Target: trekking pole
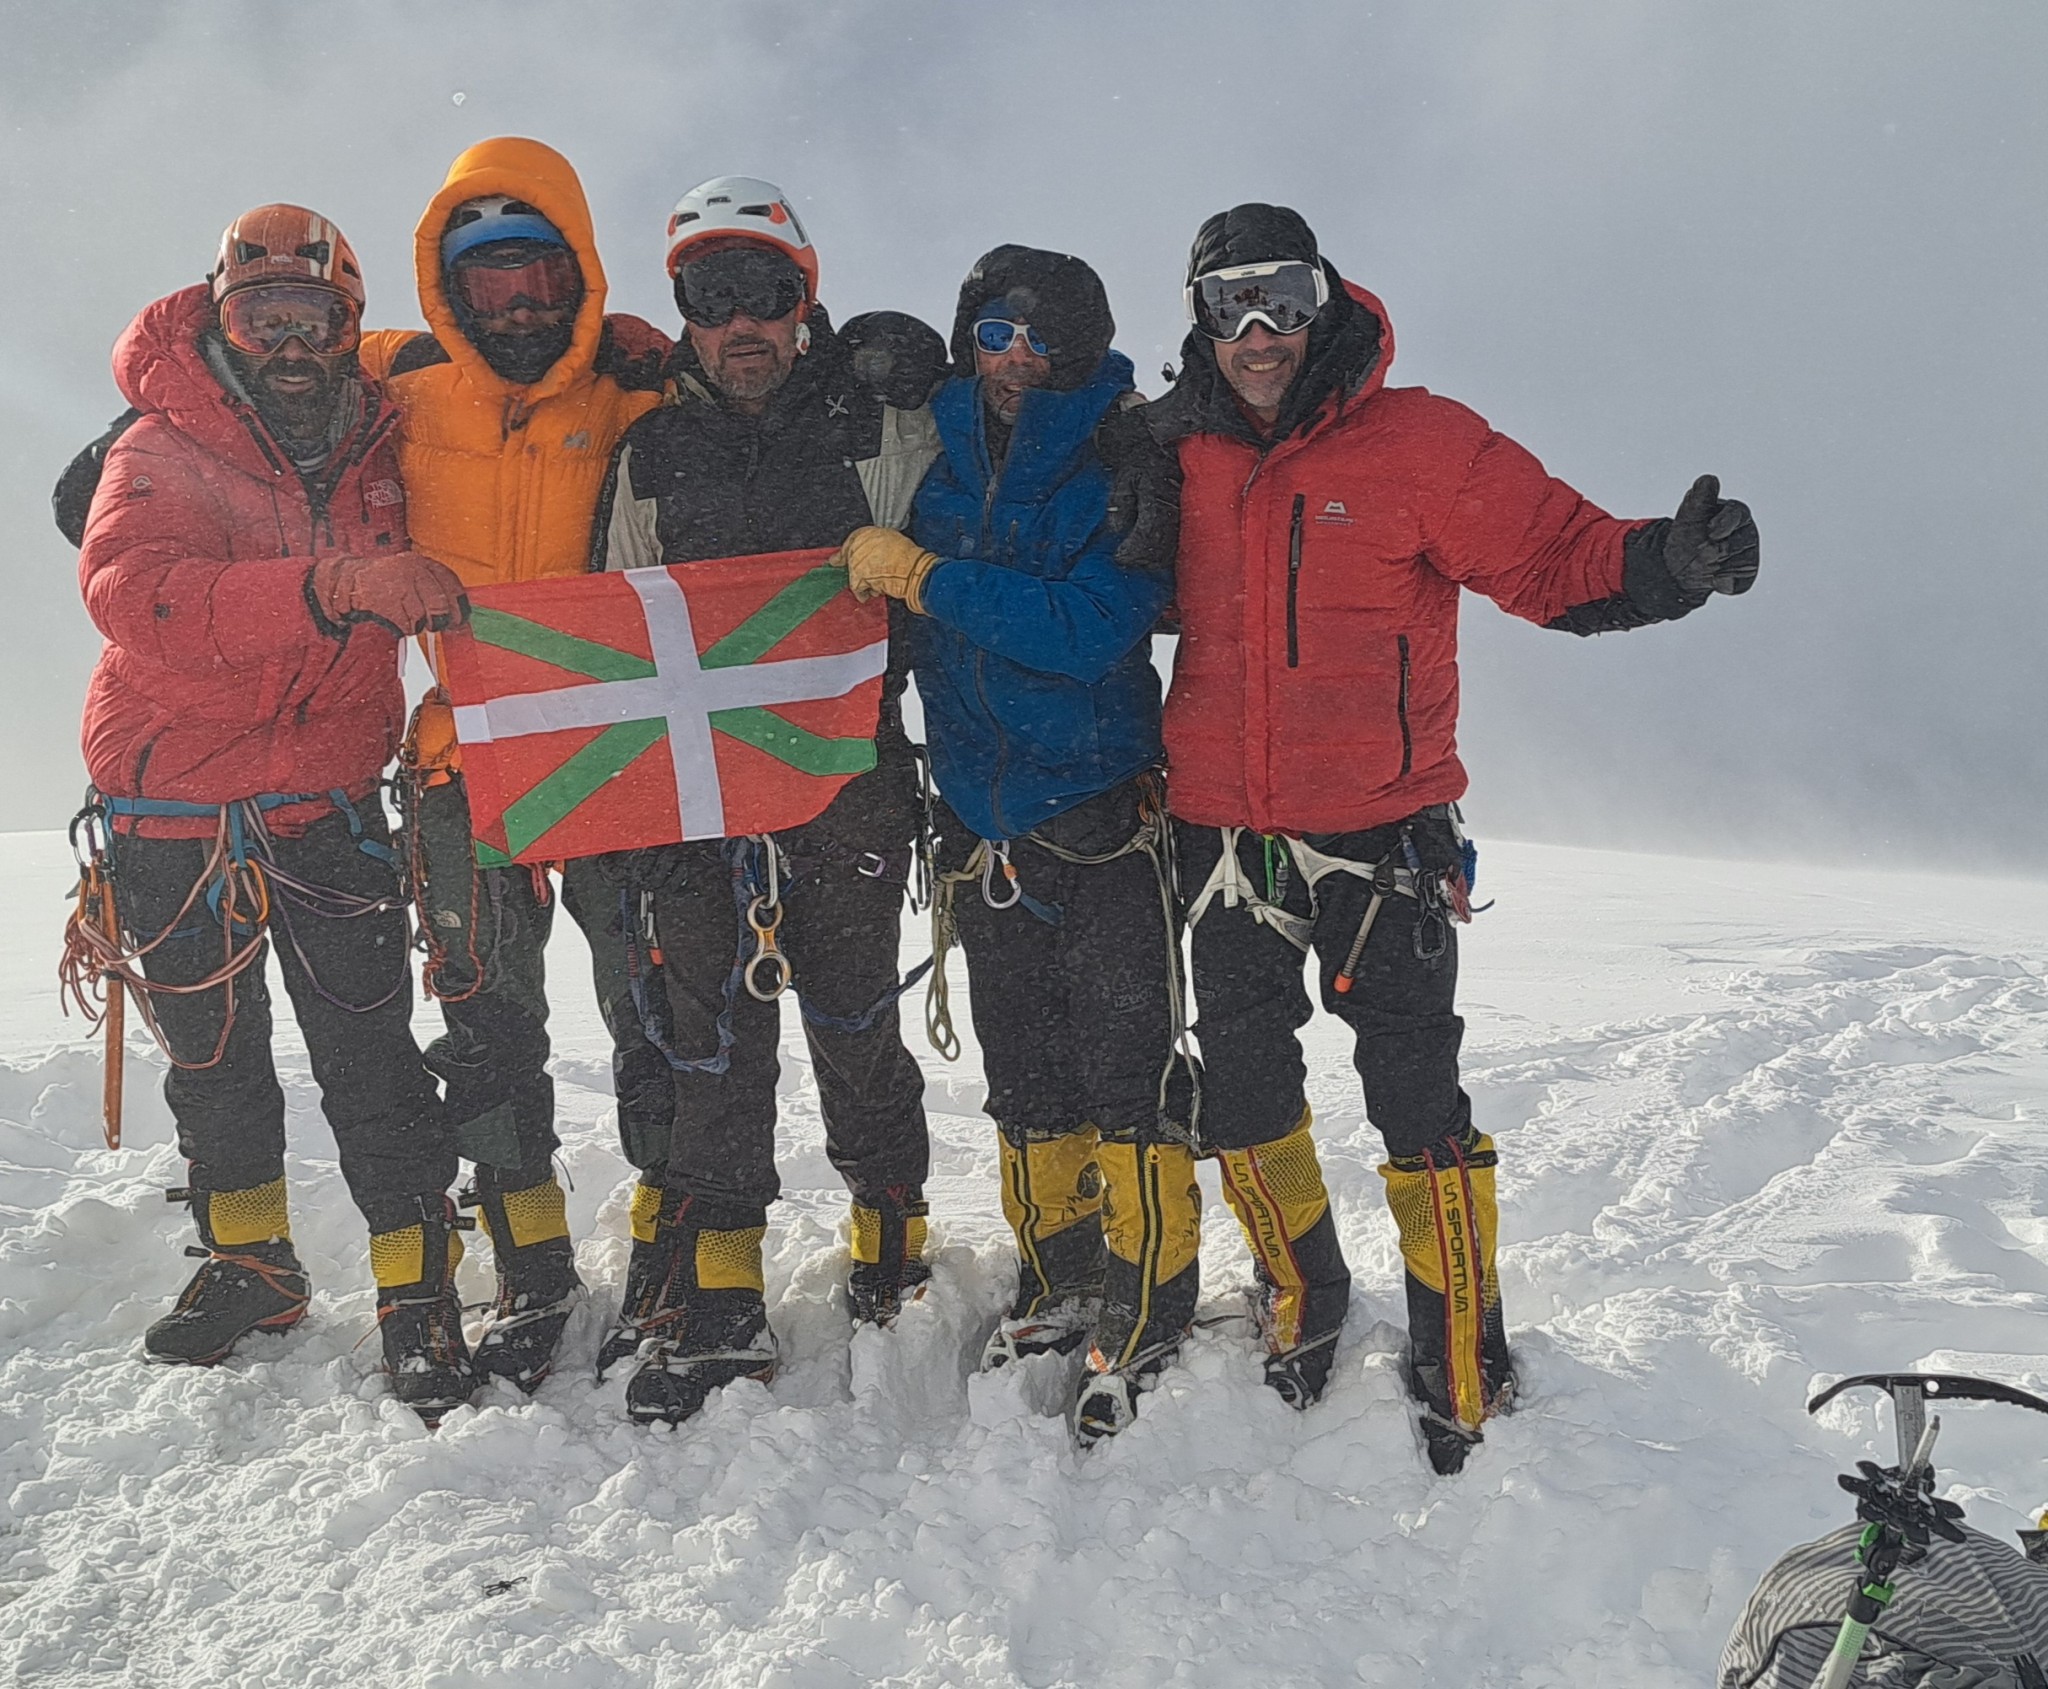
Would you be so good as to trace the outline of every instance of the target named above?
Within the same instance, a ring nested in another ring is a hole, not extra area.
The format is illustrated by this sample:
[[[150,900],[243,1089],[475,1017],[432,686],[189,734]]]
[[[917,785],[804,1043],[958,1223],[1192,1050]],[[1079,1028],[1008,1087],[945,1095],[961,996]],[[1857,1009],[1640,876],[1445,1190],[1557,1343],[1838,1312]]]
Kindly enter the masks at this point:
[[[119,973],[111,968],[102,973],[105,986],[105,1037],[103,1089],[103,1130],[107,1149],[116,1150],[121,1146],[125,1049],[125,988]],[[120,931],[111,879],[101,873],[99,891],[101,926],[116,953],[120,947]]]

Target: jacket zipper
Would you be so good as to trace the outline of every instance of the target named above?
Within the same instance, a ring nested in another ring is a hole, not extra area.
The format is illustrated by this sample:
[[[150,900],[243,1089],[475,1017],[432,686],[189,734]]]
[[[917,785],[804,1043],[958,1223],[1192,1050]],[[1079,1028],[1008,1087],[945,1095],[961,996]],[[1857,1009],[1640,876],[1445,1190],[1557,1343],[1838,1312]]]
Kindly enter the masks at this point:
[[[1398,715],[1402,747],[1400,776],[1406,776],[1411,772],[1413,749],[1412,734],[1409,716],[1409,701],[1411,674],[1411,656],[1409,636],[1404,633],[1398,636],[1399,672]]]
[[[992,817],[1008,838],[1008,828],[1001,811],[1001,788],[1008,761],[1008,738],[986,689],[986,651],[977,645],[975,652],[975,685],[980,702],[995,733],[996,758],[989,791],[989,806]],[[1000,564],[993,547],[993,512],[1000,481],[983,439],[980,454],[986,481],[980,536],[980,554],[990,562]]]
[[[1289,547],[1286,609],[1287,623],[1287,663],[1290,668],[1299,668],[1298,615],[1298,589],[1302,558],[1305,494],[1298,493],[1293,497]],[[1403,638],[1404,674],[1406,642]]]

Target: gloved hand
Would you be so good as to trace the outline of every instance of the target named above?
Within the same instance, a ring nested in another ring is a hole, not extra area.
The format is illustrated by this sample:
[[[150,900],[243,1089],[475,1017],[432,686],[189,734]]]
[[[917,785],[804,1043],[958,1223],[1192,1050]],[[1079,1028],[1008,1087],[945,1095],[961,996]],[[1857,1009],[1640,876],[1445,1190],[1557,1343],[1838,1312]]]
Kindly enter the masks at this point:
[[[1139,404],[1113,406],[1104,416],[1094,435],[1095,450],[1113,479],[1107,515],[1111,530],[1120,536],[1115,558],[1120,566],[1141,572],[1172,573],[1178,543],[1182,476],[1177,450],[1156,440],[1146,418],[1147,406]]]
[[[401,637],[457,627],[468,619],[469,604],[461,581],[450,569],[423,554],[410,551],[385,556],[333,557],[315,562],[308,579],[308,596],[329,628],[344,631],[352,623],[373,622]]]
[[[1686,594],[1700,599],[1710,592],[1738,594],[1748,591],[1758,574],[1760,559],[1759,533],[1748,507],[1740,501],[1721,499],[1717,476],[1705,475],[1697,479],[1684,498],[1664,537],[1663,562],[1674,583]]]
[[[925,578],[941,560],[904,534],[889,528],[870,526],[857,529],[843,542],[834,561],[847,568],[850,588],[861,601],[880,594],[901,599],[914,613],[925,614],[920,594]]]

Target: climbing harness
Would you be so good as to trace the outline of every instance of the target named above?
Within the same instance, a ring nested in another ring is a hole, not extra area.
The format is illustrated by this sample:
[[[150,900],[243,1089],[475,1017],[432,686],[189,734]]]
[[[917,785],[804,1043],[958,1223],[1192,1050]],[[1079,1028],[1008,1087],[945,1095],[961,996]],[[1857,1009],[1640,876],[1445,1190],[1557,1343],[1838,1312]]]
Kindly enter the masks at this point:
[[[266,815],[284,807],[326,803],[345,818],[360,851],[397,869],[397,853],[368,834],[357,806],[342,790],[310,794],[263,794],[221,805],[89,793],[87,803],[73,819],[69,834],[80,875],[74,908],[66,923],[58,983],[66,1012],[75,1004],[90,1026],[104,1026],[109,1038],[103,1110],[108,1147],[119,1147],[124,997],[132,996],[142,1022],[170,1065],[186,1072],[210,1069],[223,1060],[237,1015],[235,980],[262,959],[266,937],[274,930],[290,945],[318,996],[347,1013],[370,1013],[390,1003],[407,982],[403,951],[393,987],[371,1003],[351,1004],[336,997],[319,982],[300,940],[292,912],[320,920],[350,919],[404,908],[402,888],[369,898],[302,880],[278,864]],[[148,940],[130,945],[118,916],[119,853],[113,821],[122,817],[214,819],[215,831],[199,873],[166,927]],[[184,1061],[173,1052],[152,1008],[157,996],[195,996],[219,988],[225,993],[221,1030],[211,1053],[204,1060]],[[203,902],[221,931],[221,964],[199,980],[180,985],[148,978],[142,961],[173,937],[197,936],[202,928],[184,924]]]
[[[1188,1043],[1190,1034],[1170,831],[1163,800],[1163,787],[1156,777],[1143,775],[1137,828],[1129,838],[1111,850],[1092,854],[1069,849],[1035,830],[1024,838],[1060,862],[1083,867],[1100,867],[1134,854],[1143,854],[1152,866],[1159,893],[1168,954],[1169,1052],[1161,1071],[1157,1094],[1159,1119],[1166,1121],[1175,1064],[1184,1064],[1192,1085],[1188,1133],[1195,1134],[1200,1108],[1200,1073]],[[951,1011],[946,959],[959,938],[954,906],[959,887],[973,884],[987,907],[998,912],[1021,906],[1034,917],[1056,928],[1066,922],[1063,908],[1034,897],[1026,890],[1010,854],[1011,841],[979,840],[959,869],[935,872],[932,905],[932,954],[926,1004],[926,1032],[932,1048],[949,1062],[959,1057],[962,1047]]]
[[[1220,827],[1222,849],[1217,863],[1189,905],[1186,924],[1193,929],[1219,898],[1225,908],[1245,907],[1253,919],[1271,927],[1305,955],[1311,949],[1315,923],[1321,907],[1320,886],[1333,873],[1347,874],[1365,881],[1371,891],[1367,906],[1333,985],[1338,994],[1350,994],[1366,945],[1389,896],[1414,898],[1420,908],[1413,942],[1417,958],[1427,961],[1442,957],[1449,947],[1449,922],[1467,923],[1491,904],[1474,908],[1470,896],[1478,851],[1464,834],[1454,805],[1441,811],[1450,824],[1459,849],[1459,863],[1434,874],[1424,868],[1408,822],[1402,825],[1397,849],[1371,863],[1327,853],[1292,835],[1260,835],[1267,895],[1257,894],[1238,857],[1238,843],[1246,828]],[[1281,907],[1289,888],[1290,863],[1308,891],[1308,911],[1301,915]]]

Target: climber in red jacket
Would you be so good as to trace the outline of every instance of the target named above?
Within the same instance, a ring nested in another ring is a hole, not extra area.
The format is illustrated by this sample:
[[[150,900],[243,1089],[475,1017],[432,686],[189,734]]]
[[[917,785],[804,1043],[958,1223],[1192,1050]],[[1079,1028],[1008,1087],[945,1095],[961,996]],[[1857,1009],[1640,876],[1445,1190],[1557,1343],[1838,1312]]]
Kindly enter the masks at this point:
[[[1174,390],[1145,413],[1158,439],[1177,448],[1183,481],[1176,591],[1182,633],[1163,723],[1179,869],[1193,940],[1193,980],[1205,1073],[1199,1130],[1254,1252],[1270,1383],[1298,1407],[1321,1395],[1349,1300],[1349,1280],[1312,1141],[1297,1031],[1312,1015],[1301,963],[1315,955],[1324,1005],[1352,1027],[1369,1116],[1388,1144],[1385,1178],[1407,1268],[1413,1389],[1433,1465],[1456,1471],[1486,1418],[1510,1405],[1513,1383],[1495,1268],[1494,1151],[1459,1084],[1453,922],[1466,917],[1469,868],[1455,804],[1468,782],[1456,752],[1456,626],[1461,587],[1535,623],[1585,635],[1676,619],[1755,580],[1759,537],[1747,509],[1702,476],[1671,519],[1633,522],[1607,516],[1467,408],[1420,389],[1386,385],[1395,343],[1384,307],[1325,261],[1305,220],[1288,208],[1249,203],[1208,219],[1193,244],[1185,295],[1192,327]]]
[[[348,242],[328,219],[298,207],[272,204],[231,223],[209,279],[147,306],[115,347],[115,378],[140,417],[108,450],[83,536],[80,571],[86,607],[106,640],[84,708],[84,756],[107,824],[125,967],[172,1064],[164,1086],[189,1170],[188,1197],[204,1258],[172,1310],[148,1330],[144,1352],[159,1363],[212,1364],[253,1331],[284,1329],[304,1316],[309,1288],[291,1239],[284,1173],[284,1099],[272,1061],[265,953],[272,935],[351,1193],[370,1226],[381,1333],[395,1393],[431,1419],[474,1388],[453,1287],[455,1144],[410,1029],[410,930],[377,785],[404,728],[399,641],[464,620],[468,608],[456,575],[410,547],[394,434],[397,412],[356,366],[364,285]]]

